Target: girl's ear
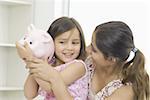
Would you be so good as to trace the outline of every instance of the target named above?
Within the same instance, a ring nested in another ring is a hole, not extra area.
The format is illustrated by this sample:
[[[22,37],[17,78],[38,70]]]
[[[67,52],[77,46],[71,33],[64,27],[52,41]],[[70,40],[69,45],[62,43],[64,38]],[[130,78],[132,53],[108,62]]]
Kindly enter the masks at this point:
[[[35,26],[32,24],[31,23],[29,27],[28,25],[28,33],[30,33],[35,30],[36,30]]]

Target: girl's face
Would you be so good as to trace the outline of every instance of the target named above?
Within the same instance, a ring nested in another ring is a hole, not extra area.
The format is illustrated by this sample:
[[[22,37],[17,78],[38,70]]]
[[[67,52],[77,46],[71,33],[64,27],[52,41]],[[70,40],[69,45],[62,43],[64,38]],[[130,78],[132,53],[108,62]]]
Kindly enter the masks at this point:
[[[79,30],[78,32],[77,28],[75,28],[71,30],[63,33],[55,38],[54,40],[55,46],[55,54],[58,59],[62,62],[65,63],[73,60],[77,58],[80,52],[81,44]]]
[[[102,67],[107,66],[108,62],[107,64],[108,60],[105,59],[104,56],[101,51],[97,48],[96,43],[95,32],[92,37],[92,42],[90,46],[89,48],[88,46],[88,52],[89,52],[91,56],[93,61],[93,65],[96,67],[100,67],[98,68]]]

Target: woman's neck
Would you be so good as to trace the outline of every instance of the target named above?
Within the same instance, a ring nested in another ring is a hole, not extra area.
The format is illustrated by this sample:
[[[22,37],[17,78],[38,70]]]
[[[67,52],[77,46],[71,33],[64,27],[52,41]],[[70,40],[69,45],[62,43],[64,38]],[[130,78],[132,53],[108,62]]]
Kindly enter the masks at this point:
[[[108,70],[104,69],[98,69],[100,70],[96,69],[95,68],[94,74],[92,80],[92,88],[95,93],[99,92],[99,91],[105,87],[108,83],[114,80],[119,79],[118,75],[113,73],[112,70],[106,69]]]
[[[105,70],[101,71],[103,70],[99,71],[95,70],[95,74],[94,72],[95,76],[95,77],[99,77],[100,80],[104,80],[106,83],[110,81],[115,80],[119,78],[117,74],[112,72],[113,71],[105,71],[107,70],[103,71]]]

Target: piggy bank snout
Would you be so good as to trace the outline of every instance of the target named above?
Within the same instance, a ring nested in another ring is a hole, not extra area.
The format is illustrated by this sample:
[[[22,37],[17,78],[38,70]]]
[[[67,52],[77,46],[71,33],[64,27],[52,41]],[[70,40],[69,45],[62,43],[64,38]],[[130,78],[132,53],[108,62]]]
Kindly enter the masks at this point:
[[[25,40],[22,39],[18,41],[21,45],[24,45],[25,44]]]

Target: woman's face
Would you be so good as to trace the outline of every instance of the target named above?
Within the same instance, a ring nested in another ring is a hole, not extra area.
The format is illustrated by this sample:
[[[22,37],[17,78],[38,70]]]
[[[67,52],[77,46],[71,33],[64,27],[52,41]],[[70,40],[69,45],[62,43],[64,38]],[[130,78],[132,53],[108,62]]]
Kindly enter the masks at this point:
[[[94,32],[92,38],[92,42],[90,46],[89,48],[88,46],[88,53],[89,51],[93,61],[93,63],[95,67],[100,67],[107,66],[107,61],[104,57],[101,51],[97,48],[96,43],[95,33]]]
[[[55,38],[54,40],[55,46],[55,54],[58,59],[62,62],[65,63],[73,60],[77,58],[80,52],[81,44],[79,30],[78,32],[77,28],[75,28],[71,30],[63,33]]]

